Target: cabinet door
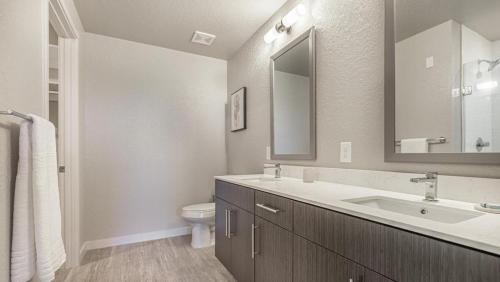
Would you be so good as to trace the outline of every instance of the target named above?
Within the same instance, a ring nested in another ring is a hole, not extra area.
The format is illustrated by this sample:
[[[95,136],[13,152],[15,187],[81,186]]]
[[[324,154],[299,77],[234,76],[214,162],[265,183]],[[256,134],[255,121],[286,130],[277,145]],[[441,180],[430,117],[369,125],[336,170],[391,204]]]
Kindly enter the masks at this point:
[[[280,227],[257,216],[255,216],[255,220],[257,227],[255,231],[256,235],[256,251],[257,253],[255,257],[255,281],[262,282],[271,281],[269,282],[292,281],[293,249],[293,234],[285,229]]]
[[[318,248],[322,248],[321,247],[297,235],[294,235],[293,263],[293,282],[315,282],[319,281],[318,272],[319,265],[318,262]]]
[[[324,248],[321,247],[317,249],[318,251],[318,274],[319,278],[318,281],[331,282],[364,282],[364,276],[365,268],[336,254],[335,253]]]
[[[215,230],[215,255],[222,264],[231,272],[231,244],[230,237],[226,236],[228,228],[227,223],[227,212],[231,206],[228,203],[216,197],[216,201]]]
[[[240,208],[232,206],[230,209],[230,214],[231,240],[231,272],[238,282],[254,282],[254,261],[252,257],[252,236],[254,219],[254,215]]]

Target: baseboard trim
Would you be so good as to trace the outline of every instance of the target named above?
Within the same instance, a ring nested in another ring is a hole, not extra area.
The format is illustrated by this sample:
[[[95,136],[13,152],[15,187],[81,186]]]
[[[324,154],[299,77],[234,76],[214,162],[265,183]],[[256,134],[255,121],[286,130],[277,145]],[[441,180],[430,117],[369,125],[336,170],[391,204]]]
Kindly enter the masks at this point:
[[[186,226],[182,227],[163,230],[153,232],[141,233],[123,236],[109,238],[84,242],[81,247],[80,252],[80,261],[82,260],[86,252],[90,250],[135,243],[161,239],[179,236],[191,234],[191,226]]]

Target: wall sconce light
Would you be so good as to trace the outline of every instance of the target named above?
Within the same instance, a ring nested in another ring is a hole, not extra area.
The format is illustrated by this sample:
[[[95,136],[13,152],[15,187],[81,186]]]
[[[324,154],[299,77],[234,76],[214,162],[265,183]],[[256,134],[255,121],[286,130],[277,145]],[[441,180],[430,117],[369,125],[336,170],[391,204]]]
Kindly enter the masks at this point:
[[[267,32],[264,37],[264,41],[267,43],[270,43],[280,36],[280,34],[286,31],[288,32],[293,24],[297,22],[300,17],[306,13],[306,9],[303,4],[299,4],[293,9],[284,16],[279,23],[278,23]]]

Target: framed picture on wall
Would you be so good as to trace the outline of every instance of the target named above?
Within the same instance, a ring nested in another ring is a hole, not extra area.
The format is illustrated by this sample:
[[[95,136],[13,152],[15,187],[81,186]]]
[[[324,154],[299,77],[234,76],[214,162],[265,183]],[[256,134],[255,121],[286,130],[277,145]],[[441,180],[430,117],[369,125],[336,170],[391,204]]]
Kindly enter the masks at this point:
[[[231,95],[230,100],[230,107],[231,129],[232,132],[241,130],[246,129],[246,87],[242,87]]]

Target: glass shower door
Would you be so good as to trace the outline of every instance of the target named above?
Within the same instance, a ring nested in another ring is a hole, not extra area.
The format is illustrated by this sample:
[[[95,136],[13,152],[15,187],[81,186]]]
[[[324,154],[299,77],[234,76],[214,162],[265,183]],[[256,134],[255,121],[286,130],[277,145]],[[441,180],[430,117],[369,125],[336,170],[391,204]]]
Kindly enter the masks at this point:
[[[500,90],[499,86],[500,80],[500,67],[497,69],[490,69],[491,61],[479,58],[478,60],[463,64],[462,117],[462,139],[463,152],[472,152],[470,153],[500,151]]]

